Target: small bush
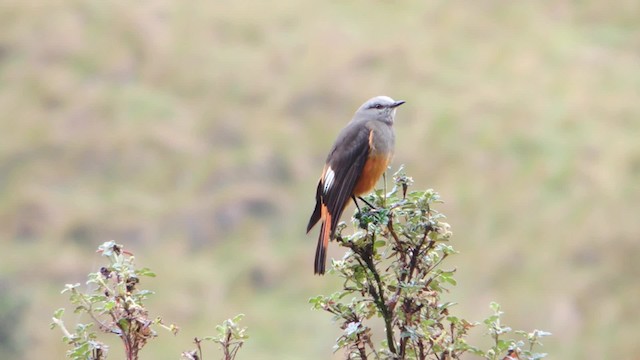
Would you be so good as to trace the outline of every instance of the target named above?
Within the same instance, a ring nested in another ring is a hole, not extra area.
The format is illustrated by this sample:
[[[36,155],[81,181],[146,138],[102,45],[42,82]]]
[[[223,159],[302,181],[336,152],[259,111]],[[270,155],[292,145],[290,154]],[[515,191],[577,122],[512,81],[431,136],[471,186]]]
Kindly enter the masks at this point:
[[[139,352],[149,341],[157,336],[156,328],[163,328],[177,335],[178,329],[175,325],[165,325],[160,317],[150,317],[143,301],[154,293],[140,288],[141,278],[156,276],[149,268],[136,268],[134,255],[124,250],[123,246],[110,240],[99,247],[98,252],[108,259],[109,263],[97,272],[89,273],[86,292],[81,291],[81,284],[67,284],[61,293],[68,293],[70,302],[75,306],[75,313],[87,314],[89,322],[76,324],[70,331],[62,319],[64,309],[58,309],[53,316],[51,327],[60,329],[63,334],[63,340],[72,347],[67,353],[67,358],[75,360],[101,360],[106,359],[109,349],[99,338],[99,333],[116,335],[121,340],[127,360],[137,360]],[[201,340],[212,341],[221,345],[225,360],[233,360],[243,343],[247,339],[246,330],[238,325],[243,315],[239,315],[217,326],[217,336],[194,339],[197,349],[182,353],[183,359],[202,360]]]
[[[455,303],[443,301],[442,297],[449,287],[456,285],[454,269],[446,266],[445,260],[456,253],[451,243],[452,232],[448,223],[444,222],[445,216],[432,207],[442,201],[434,190],[407,192],[413,181],[401,169],[394,176],[394,188],[389,192],[379,190],[368,196],[368,202],[377,208],[364,207],[352,218],[358,229],[353,235],[343,235],[344,223],[339,225],[336,238],[339,244],[350,249],[342,260],[333,261],[332,273],[343,279],[343,289],[328,296],[318,296],[310,300],[314,307],[331,313],[344,331],[337,340],[334,350],[344,349],[347,359],[458,359],[467,352],[489,359],[511,358],[539,359],[546,356],[533,351],[540,338],[550,334],[539,330],[528,333],[520,331],[513,332],[510,328],[501,324],[499,304],[491,303],[492,314],[481,323],[472,322],[455,315],[453,310]],[[468,332],[482,323],[495,343],[490,349],[483,350],[466,343]],[[372,318],[381,318],[384,322],[385,338],[378,346],[373,338],[371,324]],[[512,332],[521,339],[506,338]]]

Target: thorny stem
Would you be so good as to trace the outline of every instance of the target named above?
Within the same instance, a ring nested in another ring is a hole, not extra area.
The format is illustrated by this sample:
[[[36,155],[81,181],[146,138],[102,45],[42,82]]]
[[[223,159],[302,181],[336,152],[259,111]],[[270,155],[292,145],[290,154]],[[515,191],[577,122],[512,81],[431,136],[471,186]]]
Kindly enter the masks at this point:
[[[86,299],[85,295],[81,293],[75,289],[71,290],[79,296],[82,302],[86,308],[87,312],[92,319],[96,322],[101,329],[114,333],[115,333],[110,327],[106,325],[101,321],[97,318],[95,316],[93,312],[93,308],[91,303]]]
[[[194,339],[194,343],[196,344],[198,352],[199,359],[203,359],[202,350],[201,344],[202,340],[196,337]]]
[[[435,242],[430,240],[429,241],[426,247],[424,246],[428,239],[429,234],[433,229],[429,226],[427,226],[422,237],[417,245],[412,249],[408,265],[407,263],[406,254],[405,253],[401,260],[404,265],[409,267],[408,271],[404,272],[400,277],[400,282],[410,282],[414,277],[419,258],[426,252],[433,248]],[[387,226],[389,230],[389,233],[399,247],[402,244],[398,235],[393,228],[393,216],[390,216]],[[405,356],[408,343],[411,342],[404,338],[400,338],[400,351],[399,355],[401,358]],[[405,302],[403,305],[404,311],[408,315],[415,313],[412,302]],[[425,358],[424,345],[418,341],[417,344],[419,356],[420,360]],[[399,286],[395,293],[394,297],[399,299],[402,287]],[[406,325],[401,325],[400,331],[403,332],[406,330]],[[437,267],[443,259],[442,259],[433,267]],[[427,285],[431,282],[432,281],[428,281]]]
[[[418,342],[419,352],[419,358],[422,359],[426,359],[426,356],[424,352],[424,346],[422,342]]]
[[[367,357],[365,344],[362,343],[360,334],[359,336],[358,334],[358,339],[361,341],[358,341],[357,346],[360,356],[362,360],[367,360],[368,357]]]
[[[395,232],[393,226],[393,216],[389,216],[389,221],[387,226],[390,234],[396,243],[397,246],[401,246],[401,242],[398,236]]]
[[[225,356],[225,359],[228,360],[232,359],[229,351],[229,347],[231,338],[231,334],[229,331],[226,335],[223,347]]]
[[[372,259],[373,245],[375,242],[375,233],[372,237],[371,248],[371,253],[362,254],[366,263],[373,275],[377,286],[377,297],[374,290],[372,293],[379,309],[382,312],[386,329],[386,335],[389,349],[392,353],[397,354],[393,333],[392,320],[393,315],[390,313],[390,309],[387,307],[384,295],[384,290],[380,276]]]
[[[419,256],[423,253],[422,248],[428,236],[428,234],[431,229],[427,227],[423,236],[418,245],[413,248],[411,252],[411,256],[409,262],[409,271],[402,274],[400,280],[401,283],[410,281],[413,277],[418,261]],[[406,353],[406,349],[408,342],[407,338],[400,338],[400,358],[404,357]],[[395,240],[400,245],[400,241],[397,235],[393,229],[393,219],[390,215],[388,226],[391,235]],[[409,315],[415,312],[411,302],[407,303],[406,300],[403,305],[405,313]],[[399,285],[395,293],[395,297],[398,298],[402,288]],[[402,325],[400,329],[402,333],[406,330],[406,326]],[[424,354],[424,350],[421,346],[422,344],[418,342],[420,347],[420,353]],[[406,256],[403,256],[402,262],[406,265]],[[434,245],[432,241],[427,248],[427,250]],[[420,358],[425,358],[422,354]]]
[[[56,318],[53,318],[52,321],[60,328],[64,335],[66,337],[71,341],[76,342],[74,339],[74,335],[71,334],[68,330],[64,324],[65,323],[61,320]]]
[[[377,352],[376,352],[374,344],[372,342],[370,337],[367,338],[367,343],[370,347],[376,359],[379,360],[380,358]]]
[[[119,331],[116,331],[107,325],[95,316],[92,304],[86,298],[83,294],[74,289],[73,291],[80,296],[81,301],[82,301],[87,309],[87,313],[92,319],[96,323],[104,330],[114,333],[118,335],[122,341],[124,346],[126,355],[128,360],[135,360],[138,358],[137,351],[138,349],[132,344],[131,339],[131,326],[129,327],[129,331],[127,332],[118,324],[118,320],[116,316],[113,312],[109,312],[110,315],[115,324]],[[101,283],[105,288],[109,289],[106,283],[101,281]],[[133,325],[131,321],[129,325]]]
[[[376,268],[372,258],[373,250],[373,245],[375,242],[375,234],[373,234],[371,243],[365,249],[359,248],[352,244],[345,242],[342,243],[359,255],[356,259],[362,267],[369,269],[376,286],[370,286],[368,290],[371,294],[374,302],[381,313],[382,313],[385,324],[386,335],[389,349],[393,354],[397,354],[395,344],[393,333],[392,321],[393,316],[389,308],[386,304],[384,294],[384,290],[380,276]],[[370,276],[369,272],[365,272],[368,279]],[[364,262],[364,265],[361,260],[361,258]]]

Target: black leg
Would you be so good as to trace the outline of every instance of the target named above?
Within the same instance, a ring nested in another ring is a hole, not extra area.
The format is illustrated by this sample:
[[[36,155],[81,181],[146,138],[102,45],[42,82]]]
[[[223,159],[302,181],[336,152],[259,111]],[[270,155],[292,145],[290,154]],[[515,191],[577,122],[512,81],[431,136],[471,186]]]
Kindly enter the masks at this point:
[[[372,209],[376,209],[376,207],[371,204],[366,200],[363,198],[359,196],[357,197],[364,202]],[[355,202],[355,199],[354,200]]]
[[[357,208],[359,213],[361,212],[361,209],[360,209],[357,201],[354,195],[351,196],[351,197],[353,200]]]

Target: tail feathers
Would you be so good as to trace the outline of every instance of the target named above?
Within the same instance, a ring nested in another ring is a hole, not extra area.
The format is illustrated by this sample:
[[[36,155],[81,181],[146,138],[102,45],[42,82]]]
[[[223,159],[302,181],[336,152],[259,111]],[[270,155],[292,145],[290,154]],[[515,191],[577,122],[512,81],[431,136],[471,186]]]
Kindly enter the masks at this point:
[[[321,217],[321,211],[320,209],[321,205],[319,200],[316,204],[314,211],[308,223],[307,228],[307,234],[311,230],[320,219]]]
[[[316,204],[313,212],[309,220],[307,227],[307,234],[311,230],[320,219],[321,217],[321,206],[322,200],[320,195],[321,193],[321,182],[319,182],[316,194]]]
[[[331,234],[332,217],[325,205],[322,205],[321,209],[322,215],[322,223],[317,245],[315,258],[314,269],[314,273],[322,276],[325,272],[327,250],[329,241]]]

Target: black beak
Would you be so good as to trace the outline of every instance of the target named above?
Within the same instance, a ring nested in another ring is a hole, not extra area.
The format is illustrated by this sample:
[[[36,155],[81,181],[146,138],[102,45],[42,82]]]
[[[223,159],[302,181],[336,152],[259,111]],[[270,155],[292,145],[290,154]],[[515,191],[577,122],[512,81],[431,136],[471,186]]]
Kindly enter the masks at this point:
[[[394,108],[395,108],[405,103],[407,101],[401,100],[397,101],[396,101],[389,107]]]

